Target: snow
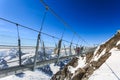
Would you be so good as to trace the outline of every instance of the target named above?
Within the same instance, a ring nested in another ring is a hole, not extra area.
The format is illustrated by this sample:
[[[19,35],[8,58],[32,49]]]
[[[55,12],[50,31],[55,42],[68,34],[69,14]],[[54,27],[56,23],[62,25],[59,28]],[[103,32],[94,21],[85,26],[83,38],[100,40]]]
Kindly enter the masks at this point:
[[[26,54],[22,56],[22,60],[23,59],[28,57],[29,58],[34,56],[36,54],[32,54],[28,53],[30,54]]]
[[[100,55],[96,55],[93,59],[95,60],[93,61],[97,61],[101,56],[105,54],[106,50],[106,47],[101,53]]]
[[[85,66],[86,58],[84,57],[85,58],[79,57],[77,68],[76,66],[75,68],[71,66],[68,66],[68,70],[72,73],[76,73],[74,72],[79,68],[83,68]]]
[[[51,65],[50,63],[51,72],[52,70],[53,74],[56,74],[60,69],[60,67],[59,66],[55,66],[55,64],[53,62]]]
[[[98,46],[94,53],[94,56],[98,50],[99,50],[100,46]]]
[[[30,71],[23,72],[25,73],[23,77],[19,77],[15,75],[8,76],[3,78],[0,78],[0,80],[50,80],[50,79],[52,76],[53,75],[57,73],[61,68],[61,67],[65,66],[63,64],[69,63],[66,61],[64,61],[58,65],[55,65],[55,63],[51,64],[45,66],[47,67],[40,68],[34,72]],[[18,62],[19,58],[17,53],[17,49],[8,48],[8,49],[1,48],[0,51],[0,57],[1,55],[0,60],[0,64],[1,62],[0,66],[1,70],[3,68],[7,68],[9,67],[18,65],[19,61]],[[25,48],[25,50],[23,47],[22,52],[23,52],[22,59],[23,59],[22,64],[27,64],[25,63],[30,62],[30,57],[33,57],[35,54],[34,50],[35,52],[35,50],[31,48],[30,49],[26,48],[28,49]],[[48,61],[51,57],[54,58],[57,56],[54,54],[52,54],[53,50],[54,49],[49,48],[47,48],[46,53],[47,51]],[[40,57],[40,60],[43,56],[44,55],[40,52],[38,57]],[[63,53],[66,51],[62,50],[62,55],[60,56],[64,56],[67,54]],[[11,62],[13,63],[8,63]]]
[[[117,47],[120,43],[120,40],[119,40],[116,45]]]
[[[119,62],[120,56],[120,50],[116,49],[118,48],[114,48],[109,51],[112,53],[111,55],[103,65],[97,70],[92,74],[89,80],[120,80],[120,67],[119,69],[120,65],[120,60]]]
[[[13,48],[14,49],[1,49],[0,47],[0,57],[1,55],[0,59],[2,57],[6,57],[11,56],[16,54],[17,50]]]
[[[113,74],[107,66],[108,65],[104,64],[99,68],[101,69],[96,70],[93,75],[88,79],[90,80],[118,80]]]
[[[86,64],[86,58],[84,57],[85,58],[79,57],[77,58],[79,58],[77,67],[73,68],[75,67],[69,66],[68,67],[68,71],[74,74],[72,75],[71,79],[72,78],[75,76],[75,71],[79,69],[79,68],[83,68]],[[66,77],[65,80],[67,80]]]
[[[116,53],[116,50],[118,54],[119,52],[120,51],[116,48],[113,48],[109,51],[112,53]]]
[[[84,67],[86,62],[86,58],[84,57],[85,58],[79,57],[78,64],[79,65],[75,68],[80,68]]]
[[[18,56],[16,55],[17,51],[17,49],[11,48],[13,49],[7,48],[9,49],[4,48],[6,49],[2,48],[0,48],[0,56],[2,56],[4,57],[0,57],[0,61],[2,61],[0,63],[4,63],[3,62],[5,63],[4,64],[0,64],[0,68],[2,69],[3,68],[7,68],[9,65],[9,67],[18,65],[19,62],[16,60],[19,60]],[[30,71],[26,71],[28,72],[25,72],[25,74],[23,78],[18,77],[14,75],[8,76],[4,78],[0,78],[0,80],[49,80],[50,78],[50,77],[39,71],[40,72],[36,71],[34,72]],[[27,54],[24,54],[22,57],[22,59],[25,58],[28,58],[23,61],[24,62],[30,57],[34,56],[34,52],[33,54],[34,50],[35,49],[22,49],[23,52]],[[12,61],[16,61],[16,62],[8,63],[10,62]],[[4,62],[9,62],[7,63]]]
[[[23,72],[26,74],[22,77],[19,77],[14,75],[8,76],[4,78],[0,78],[0,80],[50,80],[50,77],[41,72],[37,70],[35,72],[29,71]]]

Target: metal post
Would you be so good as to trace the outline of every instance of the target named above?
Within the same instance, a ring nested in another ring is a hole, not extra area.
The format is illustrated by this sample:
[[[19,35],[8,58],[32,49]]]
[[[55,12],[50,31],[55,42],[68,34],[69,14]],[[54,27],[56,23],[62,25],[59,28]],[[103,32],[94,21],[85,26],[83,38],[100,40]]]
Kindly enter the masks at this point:
[[[55,42],[55,48],[57,48],[57,44]]]
[[[76,53],[79,57],[79,54],[77,52],[78,45],[77,43],[75,50],[75,55]]]
[[[22,63],[21,58],[22,54],[21,49],[21,43],[20,38],[18,38],[18,42],[19,54],[19,66],[23,65],[22,64],[21,61]]]
[[[66,56],[67,56],[66,48],[64,44],[64,48]]]
[[[53,40],[55,44],[55,48],[57,48],[57,45],[55,41],[54,37],[53,35]]]
[[[36,64],[38,53],[39,45],[41,33],[45,19],[47,13],[48,7],[46,5],[46,11],[45,9],[44,15],[42,21],[40,30],[38,36],[37,41],[35,54],[34,59],[34,65],[33,70],[35,70]]]
[[[75,35],[75,33],[73,33],[72,39],[70,45],[70,55],[72,55],[72,49],[71,51],[73,39]]]
[[[46,56],[45,49],[44,40],[43,43],[43,48],[44,60],[46,60]]]
[[[18,49],[19,55],[19,66],[23,65],[22,64],[22,62],[21,55],[22,57],[21,46],[21,42],[19,32],[18,24],[16,24],[17,28],[17,32],[18,40],[18,47],[19,51]]]
[[[80,54],[82,54],[84,49],[84,46],[81,46],[79,55]]]
[[[33,71],[35,70],[36,66],[37,59],[39,46],[40,40],[40,32],[38,35],[37,41],[35,54],[34,58],[34,62]]]
[[[58,58],[57,62],[59,62],[60,52],[62,40],[61,38],[58,43],[58,50],[57,55],[58,53]]]
[[[71,46],[72,48],[72,42],[70,45],[70,55],[72,55]]]

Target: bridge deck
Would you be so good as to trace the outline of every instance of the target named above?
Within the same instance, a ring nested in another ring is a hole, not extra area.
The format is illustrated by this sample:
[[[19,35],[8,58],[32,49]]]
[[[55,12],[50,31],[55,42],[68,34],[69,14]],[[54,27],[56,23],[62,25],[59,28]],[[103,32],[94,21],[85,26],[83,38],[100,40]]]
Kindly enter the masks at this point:
[[[29,70],[32,70],[34,66],[34,63],[30,63],[32,64],[28,64],[20,66],[8,67],[10,68],[0,70],[0,78],[3,77],[16,74]],[[58,58],[55,58],[53,59],[41,61],[36,63],[36,68],[45,66],[45,65],[57,62],[58,60]],[[70,56],[60,57],[59,60],[60,61],[64,60],[68,58],[72,58],[76,56],[79,56],[77,55],[68,55]],[[96,48],[91,48],[93,49],[87,50],[81,54],[85,54],[89,52],[93,52]]]
[[[20,66],[16,66],[5,69],[0,70],[0,78],[3,77],[16,74],[23,72],[23,71],[32,70],[34,65],[33,66],[33,62],[32,64],[28,64]],[[45,65],[57,62],[58,59],[56,58],[54,59],[42,61],[36,63],[36,68],[45,66]],[[68,56],[59,58],[59,61],[66,60],[64,59],[71,58],[76,56],[78,55],[70,55],[72,56]]]

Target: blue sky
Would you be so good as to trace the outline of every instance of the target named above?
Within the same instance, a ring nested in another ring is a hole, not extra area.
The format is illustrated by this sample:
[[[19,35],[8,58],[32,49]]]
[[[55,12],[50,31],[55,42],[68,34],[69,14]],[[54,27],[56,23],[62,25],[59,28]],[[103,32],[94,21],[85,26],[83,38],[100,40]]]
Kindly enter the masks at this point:
[[[99,44],[106,41],[107,40],[116,33],[116,32],[119,28],[120,24],[120,1],[118,0],[44,0],[51,8],[69,24],[78,34],[90,44]],[[11,20],[30,27],[35,29],[39,29],[40,28],[42,19],[45,9],[39,0],[10,0],[12,1],[6,0],[1,0],[0,3],[0,17],[7,18],[5,19]],[[59,20],[48,11],[45,21],[44,26],[42,31],[52,35],[54,35],[58,37],[61,37],[61,35],[64,30],[64,28],[66,29],[63,39],[70,41],[72,41],[71,40],[73,33],[69,30],[66,28],[64,26]],[[12,27],[16,25],[13,25],[0,20],[0,35],[16,36],[16,27]],[[22,41],[24,45],[25,44],[34,43],[34,45],[35,45],[37,33],[21,28],[20,29],[20,33],[21,37],[26,38],[28,39],[26,41],[25,39]],[[9,40],[5,38],[1,37],[1,43],[4,42],[13,43],[17,43],[16,39],[14,39],[9,37],[8,36]],[[52,38],[49,38],[43,35],[42,38],[42,39],[50,44],[54,43]],[[78,38],[76,35],[73,40],[74,43],[77,43],[78,39]],[[81,40],[79,44],[84,44]],[[54,41],[57,42],[57,40]]]

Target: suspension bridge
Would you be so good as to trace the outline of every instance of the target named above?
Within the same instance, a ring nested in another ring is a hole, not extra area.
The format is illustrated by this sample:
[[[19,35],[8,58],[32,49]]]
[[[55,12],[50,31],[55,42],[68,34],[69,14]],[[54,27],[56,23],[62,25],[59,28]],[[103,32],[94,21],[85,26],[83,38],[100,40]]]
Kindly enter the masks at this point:
[[[67,59],[72,58],[76,56],[81,56],[79,55],[84,54],[88,52],[92,52],[96,49],[93,47],[85,48],[81,50],[81,48],[79,44],[80,39],[84,42],[87,44],[88,44],[85,40],[80,37],[68,24],[49,7],[46,3],[41,0],[41,3],[45,6],[45,10],[42,21],[40,29],[38,30],[25,26],[16,22],[14,22],[10,20],[0,17],[0,21],[1,20],[14,25],[16,26],[17,36],[18,37],[10,36],[10,33],[9,36],[4,35],[0,35],[0,36],[4,37],[8,37],[15,38],[17,41],[17,45],[5,45],[1,42],[2,44],[0,46],[0,51],[1,49],[8,50],[6,49],[15,51],[14,52],[14,54],[1,55],[0,56],[1,61],[8,66],[6,67],[2,67],[0,70],[0,77],[3,77],[14,74],[17,74],[27,70],[35,70],[35,68],[42,67],[49,64],[54,63],[58,63],[60,61]],[[73,35],[71,41],[68,41],[63,39],[65,31],[65,29],[64,30],[61,36],[62,37],[57,37],[53,35],[48,34],[42,31],[44,24],[46,16],[46,15],[48,11],[49,11],[61,21],[64,25],[66,27],[73,32]],[[27,39],[30,40],[36,41],[36,45],[34,46],[28,46],[22,45],[22,41],[26,38],[23,38],[19,35],[21,34],[19,30],[22,26],[23,29],[30,30],[37,33],[37,38],[35,39]],[[53,39],[55,46],[49,47],[46,46],[44,40],[43,40],[40,38],[44,35],[48,36],[46,37],[51,37]],[[73,41],[75,34],[79,39],[75,44]],[[79,51],[78,51],[75,49],[79,47],[80,48]],[[58,43],[55,42],[55,39],[59,40],[58,41]],[[67,46],[63,43],[68,43],[68,46]],[[11,56],[12,55],[12,58],[8,58]],[[1,63],[0,63],[1,66],[3,64]],[[7,44],[7,42],[4,43]],[[5,59],[7,60],[4,60]]]

